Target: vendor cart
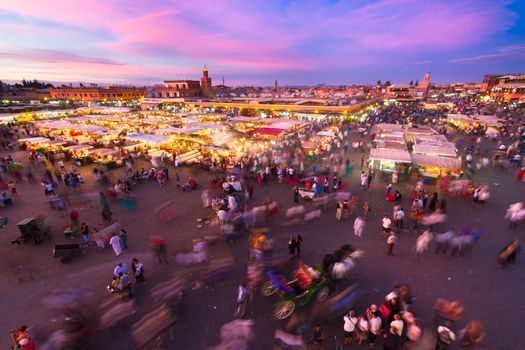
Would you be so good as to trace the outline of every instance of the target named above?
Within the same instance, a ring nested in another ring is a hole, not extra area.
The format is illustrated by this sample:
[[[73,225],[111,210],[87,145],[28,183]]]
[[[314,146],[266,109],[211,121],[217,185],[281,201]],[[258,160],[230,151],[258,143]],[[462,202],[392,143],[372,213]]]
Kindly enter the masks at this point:
[[[311,200],[313,199],[315,195],[315,190],[302,187],[297,191],[299,191],[299,195],[300,195],[302,199]]]
[[[14,242],[17,243],[26,242],[34,239],[35,244],[38,244],[42,242],[40,229],[39,229],[35,219],[31,217],[32,218],[27,218],[19,222],[17,225],[21,234],[21,236]]]
[[[65,264],[70,263],[74,256],[81,256],[84,252],[81,245],[77,243],[78,244],[67,244],[55,245],[53,252],[53,257],[59,257],[61,262]]]

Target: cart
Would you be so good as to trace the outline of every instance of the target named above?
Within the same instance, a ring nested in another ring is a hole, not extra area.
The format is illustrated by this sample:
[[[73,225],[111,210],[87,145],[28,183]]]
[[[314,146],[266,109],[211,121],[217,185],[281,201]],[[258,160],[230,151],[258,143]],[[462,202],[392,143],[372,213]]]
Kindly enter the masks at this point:
[[[274,313],[274,317],[279,320],[288,318],[294,311],[297,306],[303,306],[308,304],[312,301],[322,302],[328,297],[330,290],[328,286],[328,279],[324,271],[315,270],[319,275],[317,278],[309,280],[307,284],[302,286],[304,275],[304,268],[300,267],[297,271],[295,280],[288,281],[282,276],[273,271],[268,271],[267,274],[269,281],[264,284],[262,288],[262,295],[269,296],[274,294],[278,294],[280,300],[275,304]]]
[[[304,187],[300,187],[298,191],[299,191],[299,195],[300,195],[302,199],[308,200],[312,200],[313,199],[315,195],[315,191],[312,189],[308,189]]]
[[[35,244],[39,244],[42,242],[40,229],[39,229],[35,219],[31,217],[32,218],[27,218],[19,222],[17,225],[21,234],[21,235],[15,242],[17,243],[26,242],[30,240],[34,240]]]
[[[65,244],[55,245],[53,252],[53,257],[59,257],[61,262],[65,264],[72,262],[74,256],[79,256],[84,253],[81,244]]]
[[[79,228],[75,225],[71,225],[67,227],[66,228],[64,231],[64,237],[67,239],[73,239],[79,235]]]

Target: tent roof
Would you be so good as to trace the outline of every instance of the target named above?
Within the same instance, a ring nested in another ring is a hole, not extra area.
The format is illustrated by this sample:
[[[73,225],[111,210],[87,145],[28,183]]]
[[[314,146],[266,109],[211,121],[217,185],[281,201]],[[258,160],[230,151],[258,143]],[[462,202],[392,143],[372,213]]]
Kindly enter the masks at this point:
[[[417,154],[432,155],[436,155],[448,157],[456,157],[457,153],[454,144],[450,142],[443,142],[441,143],[432,143],[434,144],[425,143],[415,144],[413,148],[414,153]]]
[[[447,157],[433,156],[421,154],[412,154],[411,159],[412,157],[412,163],[420,165],[433,166],[442,168],[453,169],[459,169],[461,166],[461,160],[458,158]]]
[[[284,129],[268,127],[264,127],[262,128],[258,128],[254,130],[254,133],[259,134],[275,136],[279,136],[280,135],[285,131]]]
[[[41,137],[33,137],[29,138],[26,138],[17,140],[20,142],[23,142],[31,144],[44,143],[50,141],[50,139],[49,138]]]
[[[396,149],[379,149],[371,149],[369,159],[372,160],[386,160],[403,163],[411,163],[411,159],[410,155],[408,151]]]
[[[166,142],[170,140],[170,137],[166,136],[153,135],[147,134],[132,134],[125,136],[125,139],[134,141],[138,141],[148,143],[152,143],[156,144]]]

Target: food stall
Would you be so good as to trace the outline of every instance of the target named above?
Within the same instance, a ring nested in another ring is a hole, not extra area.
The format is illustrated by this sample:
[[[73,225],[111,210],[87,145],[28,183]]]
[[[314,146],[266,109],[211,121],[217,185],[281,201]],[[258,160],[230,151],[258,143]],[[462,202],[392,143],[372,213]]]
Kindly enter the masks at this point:
[[[372,162],[373,166],[381,171],[386,172],[393,172],[399,169],[400,166],[406,166],[412,162],[410,155],[407,150],[399,149],[374,148],[370,150],[369,160]]]
[[[443,175],[450,171],[456,174],[460,172],[461,166],[461,160],[457,157],[446,157],[437,155],[433,155],[419,154],[415,153],[411,155],[412,163],[418,166],[420,174],[426,177],[436,178],[441,175]]]
[[[90,152],[93,148],[93,146],[84,144],[80,145],[73,145],[65,147],[64,146],[64,151],[68,152],[69,157],[82,164],[84,164],[92,161],[91,157],[90,156]]]
[[[97,148],[99,149],[94,149],[90,151],[90,156],[94,163],[105,166],[109,169],[114,168],[118,166],[123,165],[123,161],[121,157],[118,149],[104,148]]]
[[[43,137],[30,137],[32,138],[27,138],[19,139],[18,141],[21,149],[26,149],[30,151],[34,151],[43,150],[43,146],[42,148],[41,145],[51,141],[49,138]]]

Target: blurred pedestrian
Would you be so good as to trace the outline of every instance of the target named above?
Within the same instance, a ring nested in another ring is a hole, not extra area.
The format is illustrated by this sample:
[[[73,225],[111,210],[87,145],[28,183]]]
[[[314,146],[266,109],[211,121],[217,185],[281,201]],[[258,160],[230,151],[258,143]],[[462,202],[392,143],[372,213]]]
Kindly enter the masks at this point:
[[[388,255],[393,255],[393,248],[397,241],[397,238],[393,231],[391,231],[388,235],[387,241],[388,251]]]
[[[293,257],[295,257],[296,254],[297,242],[294,236],[292,235],[291,235],[288,242],[288,246],[289,254]]]
[[[299,202],[299,190],[298,186],[294,186],[292,190],[293,192],[293,199],[296,204],[300,203]]]
[[[320,349],[322,348],[322,344],[324,340],[324,332],[320,325],[318,324],[317,323],[314,327],[313,342],[316,349]]]
[[[437,336],[437,340],[435,350],[446,350],[448,349],[450,344],[455,341],[456,337],[456,336],[452,330],[450,329],[451,325],[450,321],[445,321],[445,325],[439,326],[437,330],[438,332]]]
[[[128,249],[128,238],[127,231],[123,229],[120,229],[119,234],[119,235],[121,242],[122,247],[124,250]]]
[[[505,267],[510,263],[514,263],[516,259],[517,253],[518,253],[520,248],[520,244],[518,239],[516,239],[511,242],[505,246],[499,254],[498,258],[501,267]]]
[[[388,333],[386,334],[386,338],[384,343],[383,350],[397,350],[399,346],[400,340],[400,338],[398,334],[398,330],[394,327],[390,327]]]
[[[347,315],[346,314],[343,318],[344,322],[343,330],[344,329],[345,336],[343,340],[343,344],[346,345],[351,345],[355,333],[355,329],[358,319],[356,318],[353,310],[350,310]]]
[[[157,262],[160,263],[168,264],[166,248],[166,243],[164,239],[160,236],[151,236],[150,239],[150,245],[153,250],[154,250],[155,256]]]
[[[436,210],[436,206],[438,199],[438,194],[435,192],[431,195],[429,205],[429,210],[433,212],[434,211]]]
[[[365,228],[366,223],[363,217],[364,216],[358,215],[355,220],[354,223],[354,233],[357,237],[361,238]]]
[[[299,257],[301,253],[301,247],[303,243],[303,239],[301,235],[299,234],[296,239],[296,244],[297,256]]]
[[[368,321],[366,317],[366,315],[362,314],[359,318],[356,325],[356,340],[357,344],[361,344],[366,340],[368,339],[369,335],[369,326]]]
[[[82,223],[80,229],[83,241],[83,242],[86,246],[90,246],[91,244],[91,242],[89,236],[89,226],[84,223]]]
[[[117,234],[113,233],[109,243],[112,247],[114,251],[116,256],[117,256],[121,255],[122,251],[121,242],[120,238]]]
[[[137,282],[144,282],[144,276],[143,265],[137,258],[133,258],[132,261],[131,267],[132,267],[133,274]]]

